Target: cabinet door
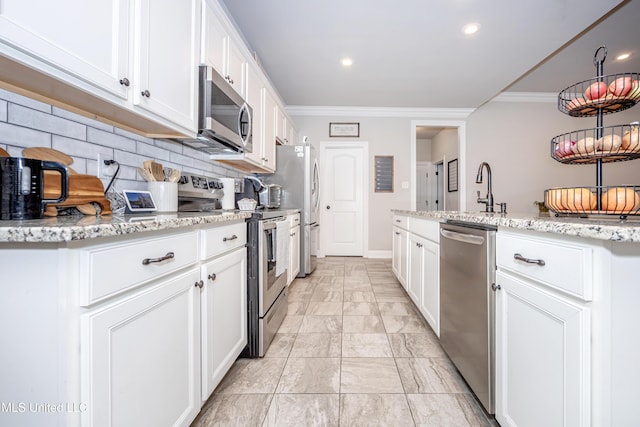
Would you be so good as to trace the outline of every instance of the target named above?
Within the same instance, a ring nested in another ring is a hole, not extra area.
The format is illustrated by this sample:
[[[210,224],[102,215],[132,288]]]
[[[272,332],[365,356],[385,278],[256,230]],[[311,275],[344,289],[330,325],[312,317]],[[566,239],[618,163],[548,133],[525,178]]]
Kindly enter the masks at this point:
[[[276,103],[275,110],[275,124],[276,126],[275,135],[278,140],[284,144],[288,144],[287,137],[287,120],[283,110]]]
[[[410,233],[408,235],[408,252],[409,256],[408,263],[408,284],[407,291],[410,297],[416,306],[420,307],[421,295],[423,286],[424,274],[424,261],[423,250],[425,240]]]
[[[434,331],[439,337],[439,310],[440,300],[439,277],[439,245],[429,240],[422,241],[422,264],[424,267],[423,285],[419,307],[423,315]]]
[[[200,290],[193,285],[199,280],[200,273],[196,268],[168,280],[134,296],[125,298],[106,307],[83,315],[81,319],[81,402],[86,403],[87,411],[82,414],[82,426],[188,426],[200,410]]]
[[[276,104],[274,99],[270,92],[265,88],[263,88],[264,101],[263,118],[263,138],[263,166],[273,171],[276,169],[276,147],[275,143],[276,119]]]
[[[407,277],[408,258],[407,257],[407,232],[404,230],[397,227],[393,227],[392,252],[393,256],[392,261],[392,270],[406,291],[408,282]]]
[[[201,0],[202,4],[202,41],[200,63],[212,66],[220,75],[224,76],[225,56],[227,51],[228,35],[214,11],[209,5],[207,0]]]
[[[127,87],[119,82],[126,77],[131,80],[129,65],[129,29],[130,9],[128,0],[109,0],[97,2],[88,2],[84,0],[63,0],[59,1],[39,0],[3,0],[0,9],[0,38],[3,42],[29,54],[48,64],[91,83],[97,88],[111,93],[123,99],[127,98]]]
[[[234,89],[244,98],[246,98],[247,62],[240,50],[230,39],[227,43],[227,47],[228,51],[226,57],[225,73],[224,76]]]
[[[291,228],[290,243],[290,260],[288,272],[288,285],[295,279],[298,274],[300,270],[300,238],[301,228],[299,225]]]
[[[251,153],[246,153],[245,157],[252,162],[258,165],[262,165],[264,142],[264,128],[263,111],[263,94],[264,86],[256,70],[252,67],[248,67],[247,80],[247,94],[246,101],[253,108],[252,123],[252,137],[253,149]]]
[[[496,283],[502,288],[497,291],[496,308],[496,417],[501,426],[535,427],[540,426],[590,426],[590,310],[542,290],[529,283],[498,271]]]
[[[247,343],[247,305],[246,282],[247,267],[246,260],[246,250],[242,248],[202,265],[202,278],[204,285],[202,289],[201,308],[202,352],[202,401],[205,402],[227,372]]]
[[[199,0],[167,0],[160,2],[149,0],[139,0],[137,4],[139,8],[138,19],[136,23],[136,40],[134,53],[135,67],[137,74],[134,84],[134,92],[133,101],[136,106],[178,125],[195,132],[197,125],[196,121],[200,9]]]

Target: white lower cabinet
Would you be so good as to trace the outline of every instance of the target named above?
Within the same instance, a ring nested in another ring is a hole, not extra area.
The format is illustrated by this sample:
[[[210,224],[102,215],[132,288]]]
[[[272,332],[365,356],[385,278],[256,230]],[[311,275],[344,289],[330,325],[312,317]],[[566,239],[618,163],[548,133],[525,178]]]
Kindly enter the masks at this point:
[[[408,251],[409,255],[408,270],[408,285],[407,290],[410,297],[418,308],[435,333],[439,336],[439,245],[431,241],[410,233],[408,235]]]
[[[247,344],[247,292],[246,285],[247,263],[247,256],[245,247],[241,247],[232,252],[201,265],[202,273],[201,318],[202,350],[202,402],[206,401]]]
[[[590,426],[590,338],[591,334],[590,309],[585,306],[572,302],[516,277],[498,271],[496,283],[501,287],[497,292],[496,311],[496,418],[502,427],[575,426]]]
[[[399,227],[393,226],[392,251],[392,270],[401,284],[402,284],[406,291],[408,282],[407,278],[408,256],[408,243],[407,239],[408,235],[407,231]]]
[[[290,235],[290,242],[289,246],[290,250],[290,260],[288,272],[288,285],[292,283],[300,271],[300,239],[301,229],[300,224],[296,226],[291,228]]]
[[[188,426],[200,410],[200,322],[199,289],[196,285],[201,275],[196,267],[188,271],[125,299],[90,312],[81,317],[81,400],[89,410],[83,412],[82,426]]]

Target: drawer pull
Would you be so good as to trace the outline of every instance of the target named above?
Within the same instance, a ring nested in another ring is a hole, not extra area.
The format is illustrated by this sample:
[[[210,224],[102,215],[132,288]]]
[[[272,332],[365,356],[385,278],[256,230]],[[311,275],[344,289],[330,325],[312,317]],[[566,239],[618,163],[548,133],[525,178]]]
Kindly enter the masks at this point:
[[[499,284],[493,283],[491,285],[492,290],[495,291],[501,290],[501,286]]]
[[[205,283],[201,280],[197,282],[195,282],[195,287],[199,287],[201,289],[203,288],[204,284]]]
[[[223,242],[225,242],[237,239],[238,237],[239,236],[235,235],[235,234],[230,237],[225,237],[223,238]]]
[[[517,253],[515,254],[514,255],[514,259],[528,263],[532,264],[536,264],[540,266],[545,266],[545,261],[541,259],[532,259],[523,257],[521,254]]]
[[[401,220],[395,220],[395,222],[400,223],[401,223]]]
[[[165,256],[157,258],[145,258],[142,262],[143,265],[148,265],[152,263],[157,263],[162,262],[166,260],[173,259],[175,256],[174,252],[168,252]]]
[[[211,273],[213,274],[208,275],[208,279],[212,281],[215,281],[217,277],[215,273]]]

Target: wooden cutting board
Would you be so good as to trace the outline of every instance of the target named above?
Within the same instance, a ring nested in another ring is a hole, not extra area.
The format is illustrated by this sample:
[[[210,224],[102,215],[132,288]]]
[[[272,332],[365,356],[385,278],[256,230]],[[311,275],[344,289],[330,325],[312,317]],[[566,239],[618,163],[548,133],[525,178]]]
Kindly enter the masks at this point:
[[[68,197],[64,202],[57,204],[52,204],[52,206],[65,207],[74,206],[78,208],[91,203],[97,203],[101,208],[101,215],[107,215],[112,213],[110,203],[105,197],[103,184],[97,177],[89,175],[79,174],[72,175],[70,174],[68,178]],[[44,171],[44,197],[50,199],[54,199],[60,196],[61,192],[61,187],[60,174],[54,171]],[[94,215],[97,213],[92,213],[81,210],[85,214]],[[90,205],[93,209],[95,211],[94,207]]]
[[[0,157],[11,157],[7,151],[0,147]]]
[[[63,164],[68,167],[73,163],[73,158],[69,156],[64,153],[57,150],[45,147],[32,147],[23,149],[22,153],[24,157],[34,159],[41,160],[54,161]],[[75,174],[76,172],[70,169],[69,172]]]

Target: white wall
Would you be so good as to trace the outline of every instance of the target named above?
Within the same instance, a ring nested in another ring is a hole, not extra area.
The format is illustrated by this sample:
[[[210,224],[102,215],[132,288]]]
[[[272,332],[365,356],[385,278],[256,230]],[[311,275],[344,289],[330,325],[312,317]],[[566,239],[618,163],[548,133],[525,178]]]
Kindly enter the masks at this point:
[[[484,206],[476,203],[476,190],[480,190],[483,196],[486,192],[486,176],[484,184],[475,184],[478,165],[484,160],[490,164],[493,175],[493,192],[496,203],[507,202],[509,213],[537,214],[533,201],[543,201],[544,190],[553,187],[578,186],[594,186],[596,179],[595,165],[564,165],[550,158],[550,141],[555,136],[580,129],[595,128],[596,118],[573,118],[559,112],[555,102],[492,102],[486,103],[467,118],[466,182],[467,180],[467,210],[482,210]],[[603,185],[640,184],[640,160],[603,164]],[[640,109],[637,107],[604,117],[604,126],[625,124],[639,119]]]

